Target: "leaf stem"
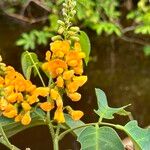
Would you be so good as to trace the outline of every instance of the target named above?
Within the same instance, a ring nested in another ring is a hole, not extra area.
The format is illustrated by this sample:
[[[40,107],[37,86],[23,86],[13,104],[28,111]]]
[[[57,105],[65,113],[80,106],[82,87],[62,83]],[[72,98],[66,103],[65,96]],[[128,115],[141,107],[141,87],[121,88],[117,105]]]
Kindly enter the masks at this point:
[[[117,124],[117,125],[109,123],[103,122],[95,122],[97,123],[92,123],[84,124],[84,125],[69,129],[63,132],[59,135],[59,140],[60,140],[67,134],[75,130],[89,126],[94,126],[105,125],[113,127],[120,130],[123,130],[123,126]]]
[[[10,143],[1,125],[0,127],[0,133],[1,133],[4,140],[4,142],[5,142],[7,143],[2,143],[9,148],[11,150],[20,150],[20,149]]]
[[[32,57],[28,51],[26,51],[30,58],[33,64],[33,65],[35,68],[39,77],[41,81],[43,86],[45,87],[46,86],[42,77],[36,65],[35,64],[34,59],[33,61]]]

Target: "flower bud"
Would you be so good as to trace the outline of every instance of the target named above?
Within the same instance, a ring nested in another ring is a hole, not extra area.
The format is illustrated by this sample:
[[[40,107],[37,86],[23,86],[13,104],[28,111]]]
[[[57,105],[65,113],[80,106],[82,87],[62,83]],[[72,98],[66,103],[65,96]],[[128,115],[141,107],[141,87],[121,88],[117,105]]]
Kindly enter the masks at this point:
[[[76,26],[72,26],[74,27],[70,27],[70,30],[77,32],[79,32],[80,28]]]
[[[55,36],[51,38],[52,40],[53,41],[54,41],[62,39],[63,38],[59,35],[58,35],[56,36]]]

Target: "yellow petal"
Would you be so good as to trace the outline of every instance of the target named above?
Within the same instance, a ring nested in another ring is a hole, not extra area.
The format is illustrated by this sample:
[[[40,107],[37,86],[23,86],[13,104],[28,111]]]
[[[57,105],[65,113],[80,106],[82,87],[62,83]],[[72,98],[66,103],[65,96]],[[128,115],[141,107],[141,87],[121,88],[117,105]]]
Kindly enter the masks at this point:
[[[35,89],[33,93],[33,95],[39,96],[43,96],[44,97],[49,95],[49,91],[50,91],[48,87],[39,87]]]
[[[69,98],[73,101],[79,101],[81,98],[81,94],[80,94],[76,92],[74,93],[69,93],[67,94]]]
[[[56,85],[61,88],[63,88],[64,84],[64,81],[62,77],[60,76],[59,76],[56,81]]]
[[[68,113],[71,115],[72,119],[76,121],[80,120],[80,118],[85,114],[83,112],[79,110],[74,110],[76,111],[72,110],[72,111]]]
[[[74,70],[67,70],[69,71],[65,71],[63,74],[63,79],[66,80],[70,80],[74,75]]]
[[[63,112],[63,110],[61,109],[57,109],[54,114],[54,120],[55,120],[59,123],[64,123],[65,122],[65,118]]]
[[[43,110],[48,112],[49,111],[53,109],[54,108],[54,104],[51,102],[45,102],[40,104],[40,108],[43,109]]]
[[[28,112],[30,111],[26,112],[23,116],[21,120],[21,123],[24,125],[29,125],[31,121],[30,112]]]
[[[23,109],[25,110],[23,111],[28,111],[32,108],[31,107],[27,102],[22,102],[21,104]]]

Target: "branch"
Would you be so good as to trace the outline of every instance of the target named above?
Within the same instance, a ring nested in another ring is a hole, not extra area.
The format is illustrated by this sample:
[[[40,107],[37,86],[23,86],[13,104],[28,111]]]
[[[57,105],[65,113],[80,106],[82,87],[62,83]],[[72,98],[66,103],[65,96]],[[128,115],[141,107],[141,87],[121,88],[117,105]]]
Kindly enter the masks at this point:
[[[142,40],[128,37],[124,35],[120,38],[128,42],[134,43],[142,45],[150,45],[150,43],[142,41]]]
[[[50,9],[41,2],[38,0],[28,0],[22,8],[21,13],[21,15],[24,15],[25,11],[30,4],[31,3],[33,3],[40,7],[48,12],[50,12]]]

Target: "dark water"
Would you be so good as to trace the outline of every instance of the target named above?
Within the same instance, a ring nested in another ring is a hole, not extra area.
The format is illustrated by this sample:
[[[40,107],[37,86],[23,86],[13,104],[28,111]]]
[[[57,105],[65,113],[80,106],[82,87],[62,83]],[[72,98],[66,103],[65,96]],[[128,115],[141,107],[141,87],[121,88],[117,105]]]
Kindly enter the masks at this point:
[[[89,122],[96,121],[97,117],[94,113],[92,109],[96,109],[96,99],[94,89],[95,87],[99,87],[106,92],[110,106],[117,107],[131,103],[133,105],[127,109],[132,112],[134,119],[138,120],[140,126],[144,127],[150,124],[150,116],[149,118],[150,108],[150,57],[145,57],[142,51],[142,47],[138,45],[115,39],[113,43],[111,38],[99,37],[92,33],[90,33],[92,47],[92,51],[91,53],[92,59],[85,71],[89,79],[87,83],[81,90],[82,95],[82,99],[80,102],[73,104],[74,109],[82,109],[85,113],[84,121]],[[5,16],[0,16],[0,52],[3,58],[4,62],[15,67],[19,71],[21,71],[20,60],[21,48],[15,46],[15,42],[16,40],[22,32],[27,31],[35,27],[33,25],[23,24],[19,22]],[[33,150],[48,150],[52,149],[52,143],[50,142],[48,130],[45,126],[32,128],[18,134],[11,138],[11,142],[23,150],[27,147],[29,147]],[[62,143],[60,141],[60,149],[63,150],[79,150],[79,146],[71,135],[67,135]],[[118,117],[112,122],[124,124],[129,120],[126,118]],[[45,55],[39,47],[38,51],[41,55]],[[0,144],[0,150],[5,150],[7,149]],[[46,50],[48,48],[42,48]]]

